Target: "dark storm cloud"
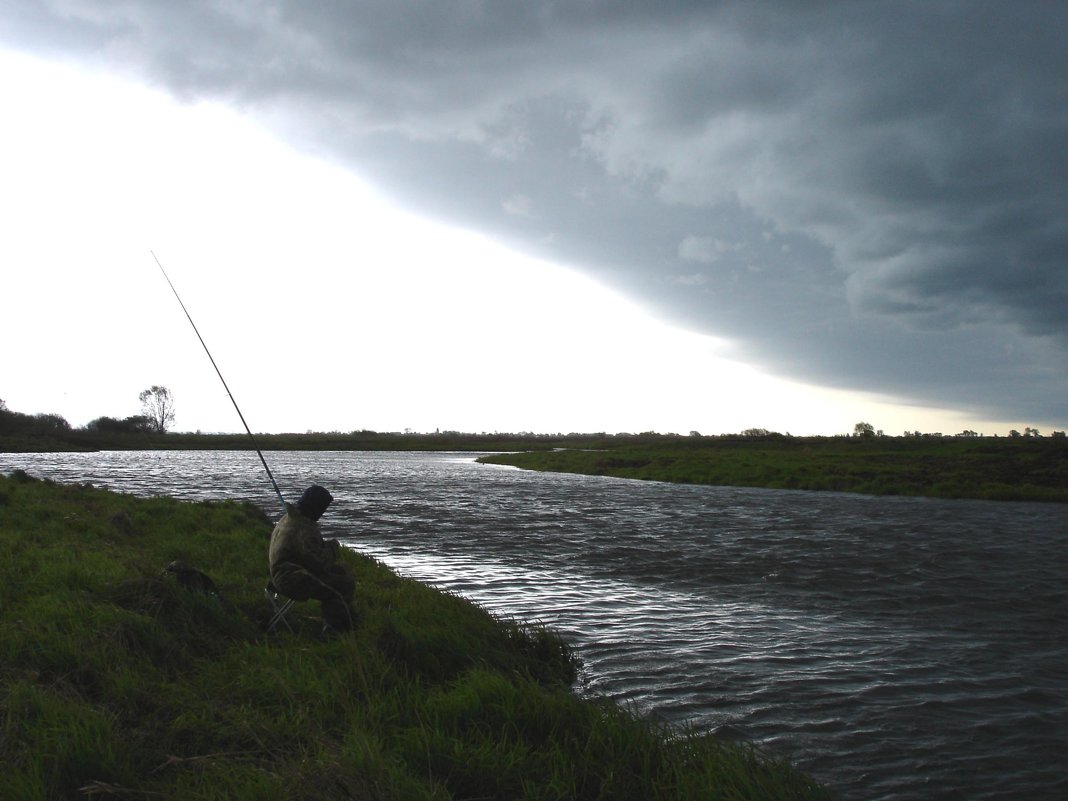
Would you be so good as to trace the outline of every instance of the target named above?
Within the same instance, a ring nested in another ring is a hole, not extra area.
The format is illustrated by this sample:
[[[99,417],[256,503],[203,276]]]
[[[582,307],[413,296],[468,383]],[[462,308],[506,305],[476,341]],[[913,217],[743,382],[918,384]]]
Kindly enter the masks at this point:
[[[746,356],[780,373],[851,388],[888,392],[987,414],[1061,424],[1068,416],[1068,270],[1068,47],[1068,6],[1057,3],[647,3],[461,2],[455,3],[62,2],[5,5],[2,39],[9,45],[99,63],[163,85],[180,96],[219,98],[239,104],[305,147],[325,150],[412,207],[497,235],[527,250],[594,273],[676,320],[738,341]]]

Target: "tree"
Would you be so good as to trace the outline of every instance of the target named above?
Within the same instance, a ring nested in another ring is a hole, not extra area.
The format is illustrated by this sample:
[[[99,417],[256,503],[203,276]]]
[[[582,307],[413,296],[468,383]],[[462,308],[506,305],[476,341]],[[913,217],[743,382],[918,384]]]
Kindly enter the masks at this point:
[[[33,416],[34,428],[41,433],[59,433],[72,430],[69,422],[59,414],[39,413]]]
[[[163,386],[154,385],[140,393],[139,398],[141,405],[143,416],[148,418],[150,429],[163,434],[173,422],[175,417],[173,397],[169,389]]]
[[[86,424],[86,430],[96,433],[107,434],[142,433],[154,431],[155,427],[148,417],[141,415],[127,417],[122,420],[106,416],[99,417]]]
[[[854,428],[854,436],[859,437],[871,437],[875,435],[874,427],[870,423],[862,422],[858,422]]]

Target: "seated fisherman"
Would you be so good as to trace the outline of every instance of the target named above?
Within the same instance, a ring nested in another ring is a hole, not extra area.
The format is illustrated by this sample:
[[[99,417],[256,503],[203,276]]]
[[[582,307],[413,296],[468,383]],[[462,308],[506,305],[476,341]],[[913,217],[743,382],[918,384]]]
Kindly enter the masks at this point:
[[[355,582],[346,569],[337,561],[341,546],[336,539],[324,540],[317,522],[333,499],[327,489],[314,484],[304,492],[297,504],[286,504],[287,512],[277,523],[271,535],[269,554],[271,582],[279,593],[298,601],[313,599],[320,600],[325,630],[347,631],[352,627],[352,615],[349,605],[354,594]]]

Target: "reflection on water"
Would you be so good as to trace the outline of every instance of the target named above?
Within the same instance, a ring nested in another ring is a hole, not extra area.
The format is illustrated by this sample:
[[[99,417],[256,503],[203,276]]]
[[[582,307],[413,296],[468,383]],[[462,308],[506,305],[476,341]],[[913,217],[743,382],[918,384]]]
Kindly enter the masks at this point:
[[[683,486],[527,472],[474,464],[470,456],[452,454],[268,453],[273,472],[292,497],[313,481],[329,487],[337,499],[324,521],[330,533],[407,574],[461,593],[501,615],[545,622],[566,634],[585,661],[588,689],[628,701],[665,720],[691,722],[788,757],[849,799],[1060,799],[1068,797],[1068,776],[1060,764],[1068,743],[1068,548],[1068,517],[1063,506],[907,499]],[[136,453],[0,455],[0,471],[18,467],[59,480],[93,481],[119,490],[197,498],[228,496],[252,499],[274,516],[279,505],[254,453]]]

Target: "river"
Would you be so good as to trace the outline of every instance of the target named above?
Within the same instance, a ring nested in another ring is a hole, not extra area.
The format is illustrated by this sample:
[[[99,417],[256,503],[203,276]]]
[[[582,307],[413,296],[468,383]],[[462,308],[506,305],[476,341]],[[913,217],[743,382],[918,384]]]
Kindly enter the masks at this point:
[[[267,455],[279,484],[292,497],[311,482],[326,485],[337,499],[323,520],[326,533],[408,575],[460,593],[500,615],[541,622],[558,630],[573,644],[584,663],[584,690],[629,702],[645,714],[751,742],[769,754],[786,757],[849,801],[1068,799],[1068,508],[1051,504],[956,501],[680,485],[533,472],[476,464],[468,453],[271,452]],[[253,500],[275,517],[280,505],[254,453],[145,451],[83,454],[0,454],[0,472],[16,469],[60,481],[86,481],[120,491],[192,498],[232,497]]]

